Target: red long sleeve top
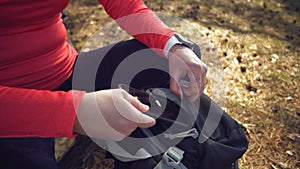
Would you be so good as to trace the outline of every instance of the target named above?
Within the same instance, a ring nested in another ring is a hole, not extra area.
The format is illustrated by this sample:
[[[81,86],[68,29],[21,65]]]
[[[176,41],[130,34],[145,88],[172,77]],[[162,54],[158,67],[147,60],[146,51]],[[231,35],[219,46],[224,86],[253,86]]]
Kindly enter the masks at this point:
[[[72,74],[72,69],[77,53],[66,41],[66,31],[61,19],[61,12],[68,4],[69,0],[46,0],[42,1],[38,0],[0,0],[0,95],[1,99],[0,104],[0,138],[25,137],[73,137],[73,127],[76,115],[76,111],[85,92],[72,90],[67,92],[59,91],[53,91]],[[174,31],[166,27],[141,0],[99,0],[109,15],[119,23],[122,28],[139,40],[151,48],[163,49],[169,39],[174,33]]]

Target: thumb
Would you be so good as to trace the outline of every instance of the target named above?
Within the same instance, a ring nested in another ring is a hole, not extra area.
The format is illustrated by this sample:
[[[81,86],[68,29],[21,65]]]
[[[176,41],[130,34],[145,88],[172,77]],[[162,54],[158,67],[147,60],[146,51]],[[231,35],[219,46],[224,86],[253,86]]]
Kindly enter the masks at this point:
[[[141,102],[137,99],[138,98],[133,96],[129,94],[128,93],[128,98],[130,103],[137,109],[142,112],[147,112],[149,110],[149,106],[146,105]]]
[[[146,105],[141,102],[135,97],[131,96],[133,95],[128,95],[130,103],[131,103],[138,111],[135,112],[138,120],[136,121],[137,123],[137,127],[146,128],[153,126],[156,122],[155,119],[149,116],[142,113],[140,112],[147,112],[149,110],[149,106]]]
[[[140,115],[143,120],[144,118],[145,123],[143,122],[138,123],[137,126],[137,127],[144,128],[148,128],[154,126],[156,123],[155,119],[147,115],[141,113]]]

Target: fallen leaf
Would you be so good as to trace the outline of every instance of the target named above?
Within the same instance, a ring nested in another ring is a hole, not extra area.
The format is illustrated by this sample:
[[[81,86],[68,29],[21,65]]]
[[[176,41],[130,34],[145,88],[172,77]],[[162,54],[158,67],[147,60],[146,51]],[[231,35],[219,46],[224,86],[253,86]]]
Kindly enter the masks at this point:
[[[297,140],[295,139],[300,139],[300,135],[296,133],[292,133],[294,134],[289,134],[287,137],[293,141]]]
[[[294,156],[294,153],[293,152],[288,150],[289,151],[286,151],[287,154],[291,156]]]
[[[257,50],[257,45],[256,44],[253,44],[248,48],[252,50]]]
[[[271,44],[268,42],[266,42],[262,45],[265,45],[263,46],[269,49],[271,48]]]

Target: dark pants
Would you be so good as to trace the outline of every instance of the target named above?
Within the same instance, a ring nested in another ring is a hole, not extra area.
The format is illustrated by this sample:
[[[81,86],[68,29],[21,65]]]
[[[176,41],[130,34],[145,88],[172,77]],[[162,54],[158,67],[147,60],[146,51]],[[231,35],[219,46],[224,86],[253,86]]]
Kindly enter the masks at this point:
[[[128,84],[136,88],[139,88],[147,86],[154,86],[167,84],[169,81],[169,76],[167,72],[168,68],[168,64],[167,60],[162,58],[142,44],[134,40],[130,40],[102,48],[89,52],[79,54],[76,64],[74,68],[75,72],[84,72],[81,78],[71,77],[67,80],[59,87],[55,90],[67,91],[73,89],[77,89],[89,91],[105,89],[116,88],[121,83]],[[58,169],[54,155],[54,138],[10,138],[8,139],[0,139],[0,169]],[[84,80],[91,81],[94,85],[86,84]],[[95,74],[92,67],[96,65],[98,66]],[[84,79],[89,77],[90,73],[96,76],[89,79]],[[74,79],[79,81],[84,83],[73,83]]]

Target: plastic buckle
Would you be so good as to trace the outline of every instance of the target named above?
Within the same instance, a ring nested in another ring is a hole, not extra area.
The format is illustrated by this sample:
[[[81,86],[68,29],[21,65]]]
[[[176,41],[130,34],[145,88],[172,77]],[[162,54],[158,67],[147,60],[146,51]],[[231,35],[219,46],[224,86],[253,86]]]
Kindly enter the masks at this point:
[[[163,157],[162,157],[165,163],[169,166],[173,168],[177,168],[183,158],[184,151],[174,146],[170,147],[164,154]]]

